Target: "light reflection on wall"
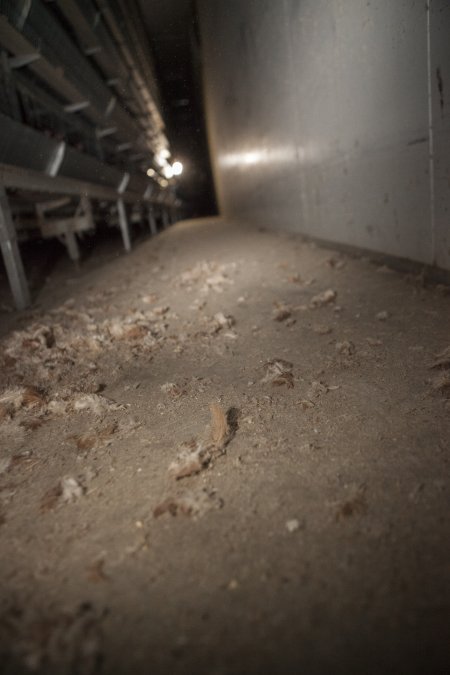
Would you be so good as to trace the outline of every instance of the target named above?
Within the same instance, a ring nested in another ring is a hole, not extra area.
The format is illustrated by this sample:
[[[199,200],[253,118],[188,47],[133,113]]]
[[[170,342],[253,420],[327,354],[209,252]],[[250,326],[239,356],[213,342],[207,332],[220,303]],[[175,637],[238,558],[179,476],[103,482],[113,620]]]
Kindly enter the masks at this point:
[[[288,165],[305,164],[312,164],[322,159],[320,144],[310,143],[308,145],[295,147],[295,145],[273,149],[266,148],[262,148],[224,154],[220,156],[218,162],[220,167],[226,169],[230,168],[247,167],[258,165],[264,165],[271,166],[279,164],[284,166]]]

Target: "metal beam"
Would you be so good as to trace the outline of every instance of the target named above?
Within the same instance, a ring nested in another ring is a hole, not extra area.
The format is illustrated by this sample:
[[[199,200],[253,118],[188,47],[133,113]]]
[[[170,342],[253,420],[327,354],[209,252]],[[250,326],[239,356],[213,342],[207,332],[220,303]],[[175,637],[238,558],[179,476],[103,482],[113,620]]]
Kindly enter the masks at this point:
[[[43,56],[39,59],[30,63],[28,67],[51,86],[57,89],[60,94],[70,102],[78,102],[86,97],[65,77],[62,70],[52,65]],[[26,38],[12,27],[5,16],[0,15],[0,24],[1,44],[16,57],[27,55],[33,52],[33,47]],[[86,113],[95,123],[102,123],[103,117],[100,112],[92,108],[88,108]]]
[[[83,92],[66,75],[64,67],[55,67],[42,53],[39,59],[29,62],[28,67],[67,100],[67,103],[77,103],[90,99],[89,92],[93,94],[91,90]],[[13,58],[21,59],[36,51],[27,39],[9,23],[6,16],[0,13],[0,45],[13,54]],[[140,126],[121,106],[117,106],[110,120],[117,125],[120,140],[134,140],[139,132]],[[85,109],[86,116],[100,128],[105,122],[105,111],[97,109],[93,103]],[[100,80],[99,87],[107,84]],[[83,82],[78,85],[84,90]],[[151,149],[151,144],[147,144],[147,148]]]
[[[122,235],[124,247],[127,252],[131,251],[131,243],[129,225],[124,202],[122,198],[117,200],[117,206],[119,219],[119,223]]]
[[[53,153],[47,166],[46,172],[49,176],[53,177],[57,176],[58,173],[64,159],[66,151],[66,143],[63,141],[61,141]]]
[[[30,296],[24,269],[17,241],[16,231],[14,226],[6,192],[4,186],[0,184],[0,245],[9,281],[15,304],[18,310],[22,310],[30,305]]]
[[[14,188],[32,191],[43,192],[53,194],[61,194],[83,196],[111,201],[117,201],[117,190],[110,187],[88,182],[60,176],[52,177],[41,172],[10,165],[0,163],[0,184],[7,188]],[[121,199],[126,202],[142,201],[142,195],[135,192],[126,191],[121,195]]]
[[[17,69],[22,67],[27,66],[41,58],[40,54],[36,52],[28,54],[24,54],[17,56],[9,58],[9,65],[11,69]]]
[[[68,113],[76,113],[80,111],[85,109],[90,106],[90,102],[88,101],[79,101],[81,102],[76,102],[68,104],[64,106],[64,111]]]

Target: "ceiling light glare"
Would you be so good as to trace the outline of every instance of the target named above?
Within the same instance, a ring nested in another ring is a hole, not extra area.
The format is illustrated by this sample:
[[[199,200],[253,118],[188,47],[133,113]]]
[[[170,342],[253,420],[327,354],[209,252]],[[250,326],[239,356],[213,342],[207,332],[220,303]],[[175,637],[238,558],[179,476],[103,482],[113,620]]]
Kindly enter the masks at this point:
[[[155,160],[158,165],[162,167],[163,166],[166,164],[166,159],[163,157],[161,152],[155,156]]]
[[[178,176],[182,174],[183,170],[183,164],[179,161],[175,161],[172,166],[172,171],[174,176]]]
[[[155,174],[155,170],[153,168],[149,168],[147,171],[147,176],[149,177],[153,177]]]
[[[164,176],[168,179],[172,178],[174,174],[173,168],[170,164],[166,164],[168,165],[165,165],[162,171]]]

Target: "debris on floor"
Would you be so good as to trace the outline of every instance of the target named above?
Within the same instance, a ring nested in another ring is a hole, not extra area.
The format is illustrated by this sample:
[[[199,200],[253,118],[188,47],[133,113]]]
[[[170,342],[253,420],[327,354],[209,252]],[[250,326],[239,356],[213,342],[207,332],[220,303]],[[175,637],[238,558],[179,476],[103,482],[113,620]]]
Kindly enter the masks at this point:
[[[169,465],[169,474],[177,480],[191,476],[199,473],[208,467],[213,458],[223,453],[226,447],[233,435],[226,414],[218,403],[210,403],[211,423],[204,435],[203,440],[192,439],[191,441],[182,443],[179,448],[178,457]]]
[[[4,457],[0,458],[0,475],[7,472],[11,466],[13,460],[12,455],[11,455]]]
[[[298,520],[299,519],[291,519],[287,521],[286,522],[286,528],[290,534],[296,531],[300,528],[300,524]]]
[[[74,394],[68,403],[75,412],[84,411],[90,412],[96,416],[100,417],[104,413],[109,410],[116,411],[126,409],[126,406],[122,405],[110,400],[103,396],[95,394]]]
[[[430,368],[437,369],[450,369],[450,346],[439,353],[435,355],[435,359]]]
[[[42,513],[43,513],[53,510],[57,505],[59,501],[70,503],[75,501],[84,495],[86,491],[85,486],[80,483],[79,480],[69,476],[63,478],[60,482],[46,492],[41,500],[40,509]]]
[[[340,388],[338,385],[329,385],[321,381],[312,381],[309,391],[309,398],[318,398],[323,395],[330,391],[334,391]]]
[[[230,438],[230,430],[226,414],[220,405],[214,402],[210,404],[211,422],[210,438],[213,444],[218,451],[222,452]]]
[[[266,373],[260,382],[264,383],[268,383],[274,386],[280,386],[285,385],[289,388],[294,388],[293,364],[283,359],[275,359],[267,362],[265,366]]]
[[[169,382],[161,385],[161,390],[164,394],[168,394],[172,398],[176,399],[187,393],[186,392],[186,389],[177,384],[172,382]]]
[[[119,431],[119,426],[116,421],[111,423],[97,429],[88,431],[81,434],[75,434],[70,439],[75,441],[78,450],[85,451],[101,448],[111,442],[112,437]]]
[[[337,291],[330,289],[328,289],[312,297],[310,301],[310,308],[317,308],[331,303],[335,301],[337,296]]]
[[[226,316],[223,312],[217,312],[214,316],[211,322],[211,331],[214,335],[224,329],[229,329],[233,327],[236,322],[233,316],[229,315]]]
[[[366,491],[365,486],[357,490],[353,496],[339,505],[335,518],[338,521],[357,515],[364,515],[367,513],[368,507],[366,499]]]
[[[203,442],[193,439],[188,442],[184,442],[179,446],[177,458],[169,466],[169,475],[178,480],[194,475],[199,473],[208,467],[212,459],[212,453],[211,449],[208,445],[204,446]]]
[[[110,258],[87,257],[76,274],[61,261],[37,295],[38,304],[24,313],[0,315],[0,427],[0,654],[11,671],[44,674],[122,672],[121,652],[137,656],[129,671],[140,675],[156,663],[156,672],[218,672],[237,663],[252,671],[233,641],[222,638],[234,620],[242,627],[242,640],[293,648],[292,627],[298,625],[299,607],[306,618],[317,615],[317,607],[329,607],[327,622],[302,623],[306,644],[330,645],[329,636],[357,621],[368,641],[394,619],[403,625],[402,608],[411,612],[411,632],[402,634],[409,650],[425,607],[444,607],[443,583],[421,583],[441,578],[449,557],[445,547],[446,527],[450,384],[450,297],[428,285],[414,293],[401,273],[377,274],[375,266],[349,256],[341,273],[340,253],[303,242],[299,237],[230,223],[194,221],[177,226],[135,246],[130,255],[119,255],[112,241]],[[441,643],[442,611],[427,614],[428,643],[421,646],[427,655]],[[177,636],[187,634],[191,647],[175,658],[171,650]],[[380,308],[396,320],[379,323],[375,317]],[[254,664],[255,673],[264,670],[264,648]],[[420,608],[415,593],[419,581],[422,589]]]
[[[44,495],[41,500],[40,507],[41,512],[45,513],[54,509],[59,501],[62,495],[62,485],[60,481],[57,484],[48,490]]]
[[[383,343],[381,339],[371,337],[367,337],[366,340],[370,347],[377,347],[383,345]]]
[[[21,387],[4,391],[0,396],[0,421],[7,418],[12,419],[17,412],[23,407],[27,408],[43,406],[45,402],[44,396],[36,389],[32,387]]]
[[[224,504],[223,500],[219,498],[215,490],[205,488],[197,492],[187,491],[176,497],[168,497],[155,507],[153,514],[156,519],[165,514],[169,514],[173,516],[182,515],[190,517],[199,517],[211,510],[219,509],[223,508]]]
[[[434,378],[432,382],[432,392],[435,394],[440,394],[445,398],[450,399],[450,374],[442,373]]]
[[[292,316],[293,308],[288,305],[282,302],[277,302],[273,311],[273,320],[280,322],[284,322]]]
[[[298,405],[303,409],[305,410],[308,409],[315,407],[315,404],[311,401],[308,399],[301,399],[297,401],[297,405]]]
[[[61,484],[61,495],[62,501],[67,502],[73,502],[80,498],[85,492],[85,487],[80,484],[79,480],[69,476],[62,479]]]
[[[201,284],[200,289],[201,293],[208,293],[211,289],[218,293],[222,293],[226,286],[234,283],[230,276],[235,271],[236,267],[236,263],[220,264],[214,261],[210,262],[203,260],[181,274],[178,281],[179,285],[190,290],[196,285]]]
[[[331,256],[325,260],[326,263],[330,268],[340,270],[338,269],[342,269],[346,265],[346,261],[336,256]]]
[[[326,335],[331,333],[332,331],[332,327],[328,325],[324,324],[317,324],[317,323],[312,325],[312,331],[320,335]]]
[[[337,352],[346,356],[350,356],[354,355],[356,350],[353,342],[348,340],[345,340],[341,342],[336,342],[335,347]]]
[[[385,321],[389,318],[389,314],[386,310],[382,310],[376,314],[376,319],[379,321]]]
[[[105,561],[102,557],[87,567],[86,572],[87,579],[93,583],[100,583],[108,581],[109,577],[106,573],[104,568],[105,564]]]

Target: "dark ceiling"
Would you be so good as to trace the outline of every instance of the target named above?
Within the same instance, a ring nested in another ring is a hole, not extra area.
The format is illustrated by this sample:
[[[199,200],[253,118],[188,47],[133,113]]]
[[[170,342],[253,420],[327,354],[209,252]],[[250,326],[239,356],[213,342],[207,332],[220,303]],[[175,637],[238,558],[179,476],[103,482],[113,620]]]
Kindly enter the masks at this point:
[[[154,58],[161,97],[164,117],[174,159],[180,159],[186,168],[180,181],[180,195],[191,204],[192,215],[212,213],[216,210],[205,128],[201,81],[201,52],[195,5],[195,0],[138,0]]]

